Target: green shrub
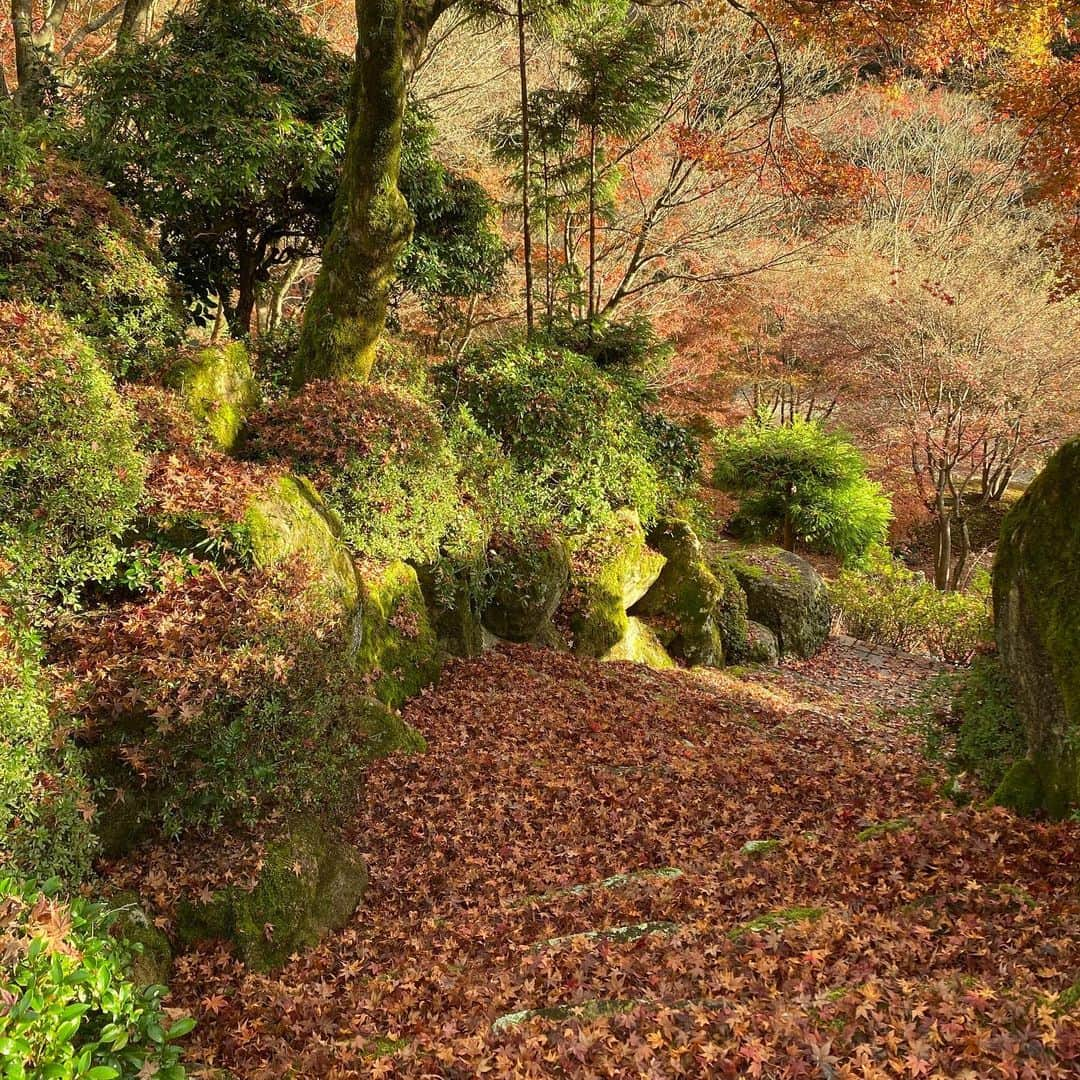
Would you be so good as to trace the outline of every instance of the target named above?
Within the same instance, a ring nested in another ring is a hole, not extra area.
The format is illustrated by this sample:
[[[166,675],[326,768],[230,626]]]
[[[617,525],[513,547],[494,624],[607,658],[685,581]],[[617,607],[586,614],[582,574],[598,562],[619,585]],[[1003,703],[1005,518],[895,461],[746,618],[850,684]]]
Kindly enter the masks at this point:
[[[137,987],[131,979],[131,947],[108,932],[112,917],[105,907],[76,898],[66,902],[57,897],[55,881],[39,886],[9,878],[0,879],[0,1015],[0,1060],[6,1080],[38,1078],[106,1080],[153,1076],[161,1080],[182,1080],[185,1076],[178,1040],[193,1029],[195,1022],[187,1017],[167,1023],[161,1002],[165,986]]]
[[[483,433],[496,440],[517,473],[530,477],[532,490],[545,516],[558,520],[567,531],[585,531],[604,519],[613,508],[632,506],[645,524],[654,522],[665,505],[685,488],[685,469],[666,460],[645,412],[650,399],[640,381],[603,372],[588,359],[563,349],[510,339],[491,343],[470,352],[459,362],[446,364],[436,372],[440,393],[448,409],[466,407]]]
[[[826,431],[816,422],[796,421],[790,425],[774,426],[762,415],[749,420],[735,430],[721,433],[716,440],[715,486],[740,497],[740,507],[730,526],[734,532],[757,539],[779,539],[789,551],[798,540],[816,549],[849,558],[861,556],[872,544],[885,541],[892,506],[880,486],[866,478],[863,457],[844,436]]]
[[[122,795],[110,798],[110,817],[129,815],[128,831],[135,834],[148,823],[175,837],[190,827],[204,832],[238,824],[254,826],[278,809],[347,815],[356,810],[365,762],[406,737],[399,721],[369,699],[370,690],[352,668],[341,605],[313,588],[302,564],[285,563],[273,572],[205,567],[200,574],[164,582],[158,591],[140,600],[84,616],[54,636],[56,656],[72,674],[65,687],[69,710],[79,723],[102,785]],[[115,830],[123,824],[116,820],[104,824]]]
[[[990,635],[989,585],[985,575],[976,578],[970,592],[940,592],[923,574],[909,569],[882,548],[872,548],[863,567],[844,569],[830,588],[830,598],[839,612],[845,628],[852,636],[907,651],[925,648],[933,654],[951,662],[965,662]]]
[[[85,582],[106,578],[113,572],[119,553],[117,540],[134,519],[143,490],[145,462],[136,449],[132,415],[120,398],[90,345],[59,318],[34,307],[0,302],[0,553],[8,564],[7,600],[30,604],[58,591],[71,593]]]
[[[289,459],[296,470],[310,477],[343,520],[344,537],[359,553],[378,560],[407,559],[427,561],[437,557],[441,543],[458,514],[457,466],[437,417],[424,402],[399,389],[372,384],[315,382],[293,397],[278,402],[252,420],[252,447],[257,454]]]
[[[0,868],[8,872],[57,876],[74,885],[87,876],[96,847],[89,825],[91,802],[72,753],[52,748],[57,728],[50,713],[48,695],[40,670],[40,646],[34,634],[0,604]]]
[[[556,325],[547,332],[556,346],[586,357],[602,368],[622,368],[647,376],[657,375],[667,364],[673,354],[673,347],[658,336],[650,319],[640,314],[624,322],[600,318]]]
[[[945,761],[952,773],[970,775],[984,792],[990,793],[996,790],[1015,761],[1025,756],[1027,745],[1023,722],[1016,709],[1007,677],[997,656],[977,656],[969,668],[946,679],[944,683],[931,688],[919,708],[925,727],[925,740],[928,756]]]
[[[43,161],[28,165],[29,182],[20,189],[0,185],[0,292],[0,301],[24,301],[55,309],[95,344],[116,375],[135,375],[157,369],[171,347],[179,341],[183,327],[160,257],[131,217],[120,206],[114,197],[68,162],[51,155]]]

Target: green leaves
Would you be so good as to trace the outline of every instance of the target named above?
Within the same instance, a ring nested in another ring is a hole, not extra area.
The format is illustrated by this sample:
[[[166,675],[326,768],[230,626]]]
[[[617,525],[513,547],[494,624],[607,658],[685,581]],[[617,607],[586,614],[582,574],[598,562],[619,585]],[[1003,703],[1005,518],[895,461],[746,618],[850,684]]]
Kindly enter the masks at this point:
[[[4,1080],[46,1080],[126,1080],[151,1075],[167,1080],[184,1080],[177,1041],[195,1028],[192,1018],[176,1020],[165,1036],[161,1024],[163,987],[136,988],[129,980],[130,948],[109,932],[111,919],[103,907],[77,898],[66,903],[55,894],[52,881],[47,888],[6,878],[0,880],[0,1001],[15,1002],[0,1009],[0,1059]]]

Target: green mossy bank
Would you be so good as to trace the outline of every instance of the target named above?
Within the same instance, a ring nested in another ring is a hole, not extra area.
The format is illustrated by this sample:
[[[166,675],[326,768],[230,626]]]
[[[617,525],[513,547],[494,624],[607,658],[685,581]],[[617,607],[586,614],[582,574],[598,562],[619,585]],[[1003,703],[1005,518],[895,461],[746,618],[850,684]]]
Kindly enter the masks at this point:
[[[1080,438],[1060,448],[1005,520],[993,572],[995,625],[999,654],[1014,688],[1027,733],[1028,757],[1017,763],[1003,781],[995,798],[1024,812],[1040,807],[1054,817],[1062,817],[1080,805]]]

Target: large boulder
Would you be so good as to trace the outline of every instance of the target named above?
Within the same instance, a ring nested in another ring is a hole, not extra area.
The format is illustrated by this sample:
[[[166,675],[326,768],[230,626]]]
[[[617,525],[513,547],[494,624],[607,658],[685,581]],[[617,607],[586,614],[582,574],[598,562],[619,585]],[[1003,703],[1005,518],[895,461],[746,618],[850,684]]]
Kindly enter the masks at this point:
[[[621,509],[611,515],[601,528],[585,537],[570,540],[572,570],[570,587],[562,605],[562,613],[572,635],[573,650],[578,656],[602,657],[626,638],[629,624],[627,611],[643,597],[657,580],[666,562],[665,557],[647,547],[646,536],[636,513],[629,509]]]
[[[714,566],[725,565],[732,571],[746,595],[748,618],[767,627],[775,636],[780,656],[811,657],[823,647],[830,633],[832,615],[826,583],[808,562],[795,554],[776,547],[719,545]]]
[[[352,639],[349,645],[350,662],[371,693],[380,701],[393,708],[398,708],[438,676],[441,666],[441,648],[429,618],[417,573],[412,566],[401,560],[384,564],[367,562],[358,564],[360,580],[359,617],[354,621]]]
[[[247,417],[258,407],[260,397],[246,348],[240,343],[235,342],[206,348],[185,357],[169,374],[168,384],[178,391],[188,410],[218,449],[228,452],[236,445]]]
[[[301,477],[286,475],[277,480],[270,489],[259,496],[248,510],[245,521],[255,564],[266,570],[295,558],[301,558],[315,575],[316,583],[349,612],[356,607],[359,596],[359,582],[352,558],[340,535],[340,524],[309,481]]]
[[[1057,452],[1006,518],[993,570],[993,592],[997,643],[1004,667],[1013,685],[1028,737],[1029,753],[1005,779],[997,799],[1021,810],[1039,806],[1058,818],[1080,805],[1080,439],[1074,439]]]
[[[531,642],[547,627],[566,589],[570,571],[570,557],[566,542],[548,534],[510,545],[505,545],[492,552],[490,562],[493,585],[490,596],[483,608],[482,623],[485,629],[498,638],[513,642]]]
[[[681,520],[668,520],[660,523],[649,535],[650,546],[662,554],[666,561],[656,582],[633,608],[631,613],[647,621],[670,654],[692,665],[724,666],[723,642],[717,617],[718,607],[724,597],[724,588],[706,564],[701,543],[689,523]]]
[[[228,940],[247,965],[259,971],[280,967],[292,953],[317,943],[325,934],[344,927],[363,898],[369,877],[361,855],[318,818],[304,817],[292,821],[267,845],[253,890],[232,886],[221,887],[208,898],[184,899],[177,905],[176,934],[185,946],[207,940]]]
[[[654,630],[642,620],[632,616],[627,618],[627,625],[623,637],[600,658],[606,661],[627,661],[644,665],[660,670],[673,668],[675,664]]]

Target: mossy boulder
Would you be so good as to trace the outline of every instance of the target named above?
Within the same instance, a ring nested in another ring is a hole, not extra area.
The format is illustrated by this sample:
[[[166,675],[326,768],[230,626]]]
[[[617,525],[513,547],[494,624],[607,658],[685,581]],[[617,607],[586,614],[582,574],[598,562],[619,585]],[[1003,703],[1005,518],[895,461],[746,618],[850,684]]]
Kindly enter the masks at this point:
[[[649,534],[649,545],[667,559],[656,582],[630,612],[644,619],[670,654],[692,665],[723,666],[724,652],[718,617],[718,607],[725,595],[723,587],[706,563],[701,543],[689,523],[681,520],[665,520]]]
[[[270,970],[283,964],[292,953],[314,945],[327,933],[344,928],[364,896],[368,879],[366,867],[359,853],[339,837],[334,829],[315,818],[299,818],[289,824],[267,847],[255,886],[250,892],[232,885],[216,891],[210,900],[182,900],[177,906],[177,935],[185,946],[204,940],[230,941],[243,961],[254,970]]]
[[[261,568],[270,568],[297,557],[302,558],[316,575],[316,582],[349,611],[356,607],[360,592],[357,573],[347,547],[340,537],[340,525],[311,483],[304,478],[288,475],[282,477],[252,504],[245,518],[254,563]]]
[[[1034,803],[1058,818],[1080,805],[1080,438],[1061,447],[1005,519],[993,570],[993,590],[997,644],[1004,668],[1014,688],[1027,735],[1030,763],[1017,765],[1003,783],[997,798],[1021,809],[1031,809]]]
[[[753,621],[749,621],[745,659],[750,663],[765,664],[778,664],[780,654],[776,636],[768,627]]]
[[[628,627],[627,610],[640,600],[657,580],[665,564],[664,556],[648,548],[645,533],[635,511],[625,508],[612,514],[602,527],[585,536],[572,538],[569,543],[571,554],[571,582],[562,606],[573,640],[573,650],[577,655],[601,657],[624,640]]]
[[[351,664],[376,698],[392,708],[398,708],[438,676],[441,666],[439,641],[430,620],[416,570],[402,560],[386,564],[358,563],[360,583],[358,617],[354,622],[352,639],[349,646]]]
[[[187,408],[218,449],[228,452],[236,445],[247,417],[257,408],[260,396],[247,351],[243,344],[234,342],[226,345],[206,348],[189,355],[170,372],[168,382],[179,393]]]
[[[490,570],[492,581],[490,596],[482,611],[482,625],[496,637],[513,642],[532,642],[550,621],[564,594],[570,574],[570,556],[565,540],[549,535],[543,535],[500,546],[490,554]]]
[[[627,626],[622,638],[601,657],[606,661],[627,661],[642,664],[660,670],[673,668],[675,664],[653,629],[641,619],[632,616],[627,618]]]
[[[467,568],[441,563],[416,566],[416,571],[431,623],[435,631],[441,648],[450,655],[473,658],[481,655],[485,646],[476,587],[473,576]]]
[[[110,929],[111,935],[122,939],[131,946],[133,954],[130,970],[133,983],[140,988],[156,985],[166,985],[171,972],[173,957],[171,944],[165,932],[157,927],[152,919],[142,907],[138,895],[131,892],[122,892],[110,897],[109,904],[113,919]]]
[[[829,636],[832,616],[827,587],[823,579],[808,562],[792,552],[770,546],[742,546],[721,544],[713,561],[714,566],[726,565],[734,574],[746,596],[748,619],[766,626],[775,636],[780,656],[811,657],[822,648]]]

